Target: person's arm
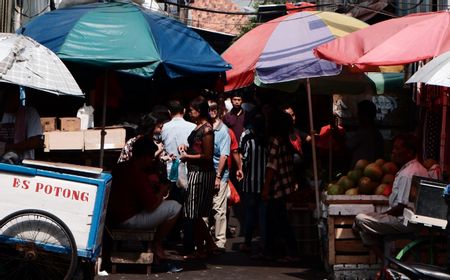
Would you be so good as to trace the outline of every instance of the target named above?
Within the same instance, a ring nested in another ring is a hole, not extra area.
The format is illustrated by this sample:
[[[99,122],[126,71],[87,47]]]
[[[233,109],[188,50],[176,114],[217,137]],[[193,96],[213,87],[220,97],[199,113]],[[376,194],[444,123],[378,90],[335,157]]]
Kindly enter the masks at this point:
[[[44,142],[41,135],[38,135],[31,137],[17,143],[6,144],[5,146],[5,150],[8,151],[14,151],[20,153],[27,150],[43,148],[44,144]]]
[[[238,151],[239,150],[236,150],[232,151],[232,157],[235,162],[237,167],[236,174],[236,178],[239,182],[240,181],[244,178],[243,169],[242,171],[243,166],[241,157]]]
[[[215,184],[215,188],[217,191],[220,187],[220,185],[225,166],[227,162],[228,156],[229,155],[222,154],[219,159],[218,168],[217,166],[216,175]]]
[[[403,211],[405,207],[406,209],[406,205],[400,203],[395,206],[384,212],[384,214],[386,214],[398,217],[403,215]]]
[[[278,162],[277,158],[278,152],[279,145],[278,147],[278,142],[276,139],[272,139],[271,143],[269,145],[269,153],[267,161],[267,163],[265,171],[265,178],[263,187],[261,193],[261,198],[266,201],[269,199],[269,194],[273,178],[278,167]]]
[[[211,129],[210,131],[206,131],[202,139],[202,143],[203,153],[193,155],[191,154],[187,154],[185,149],[179,151],[181,152],[180,161],[184,162],[207,161],[212,161],[213,157],[214,147],[214,135]]]

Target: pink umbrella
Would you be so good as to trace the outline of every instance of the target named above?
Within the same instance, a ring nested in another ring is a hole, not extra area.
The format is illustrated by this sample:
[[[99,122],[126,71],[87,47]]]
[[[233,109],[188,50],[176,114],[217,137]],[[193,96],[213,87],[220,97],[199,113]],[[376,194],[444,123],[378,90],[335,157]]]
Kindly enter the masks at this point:
[[[354,66],[362,70],[366,70],[369,66],[392,65],[400,65],[431,58],[450,50],[450,12],[444,11],[436,12],[412,14],[404,17],[387,20],[352,33],[347,36],[333,40],[316,48],[314,52],[317,57],[332,61],[338,64]]]

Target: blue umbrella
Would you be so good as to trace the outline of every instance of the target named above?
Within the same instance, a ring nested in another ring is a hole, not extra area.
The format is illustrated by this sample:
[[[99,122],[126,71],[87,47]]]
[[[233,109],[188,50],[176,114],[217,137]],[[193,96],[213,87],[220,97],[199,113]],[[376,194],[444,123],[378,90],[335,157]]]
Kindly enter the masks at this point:
[[[195,32],[180,22],[176,20],[129,2],[118,2],[113,1],[106,3],[95,3],[59,9],[46,13],[36,18],[17,31],[34,39],[56,53],[62,60],[114,69],[145,77],[153,77],[161,71],[170,78],[174,78],[223,72],[231,68],[212,48],[212,47]]]

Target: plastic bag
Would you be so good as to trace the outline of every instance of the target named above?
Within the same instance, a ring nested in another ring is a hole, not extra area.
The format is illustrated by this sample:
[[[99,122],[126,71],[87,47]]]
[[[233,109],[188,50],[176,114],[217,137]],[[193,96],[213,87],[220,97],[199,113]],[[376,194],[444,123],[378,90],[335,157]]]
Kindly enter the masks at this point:
[[[178,178],[178,169],[180,161],[178,159],[174,159],[176,160],[173,160],[171,166],[169,174],[169,180],[173,182],[175,181],[176,182]]]
[[[86,130],[89,128],[95,127],[94,126],[94,109],[92,106],[88,106],[85,104],[80,108],[77,113],[77,117],[80,118],[80,129],[82,130]]]
[[[231,181],[228,181],[228,186],[230,193],[230,194],[228,198],[228,205],[235,205],[239,203],[240,203],[240,198],[239,194],[235,188]]]
[[[187,189],[188,187],[188,183],[187,168],[186,163],[182,162],[181,161],[178,165],[178,177],[176,183],[177,187],[184,189]]]

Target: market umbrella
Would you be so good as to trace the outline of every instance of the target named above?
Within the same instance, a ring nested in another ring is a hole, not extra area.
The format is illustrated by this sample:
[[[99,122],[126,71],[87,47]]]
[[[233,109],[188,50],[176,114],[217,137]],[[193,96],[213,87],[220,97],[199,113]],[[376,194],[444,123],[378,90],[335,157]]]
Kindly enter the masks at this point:
[[[87,64],[113,69],[144,77],[154,77],[163,74],[170,78],[184,77],[194,75],[224,72],[231,68],[212,48],[208,43],[192,30],[180,22],[154,11],[147,10],[138,5],[128,2],[118,2],[113,1],[106,3],[102,2],[83,5],[73,6],[48,12],[32,20],[17,32],[33,38],[53,51],[64,61]]]
[[[263,83],[270,84],[297,80],[307,78],[336,75],[341,72],[341,67],[328,61],[316,58],[312,51],[315,47],[368,26],[367,24],[354,18],[337,13],[327,12],[299,12],[278,18],[260,25],[244,35],[222,54],[222,57],[233,65],[233,69],[226,72],[227,80],[225,91],[237,89],[251,85],[255,81],[255,76]]]
[[[233,65],[233,69],[226,72],[227,80],[225,91],[235,90],[253,84],[256,79],[265,84],[274,84],[305,79],[307,85],[310,128],[313,132],[313,124],[310,79],[308,78],[338,75],[341,71],[341,66],[328,61],[316,58],[312,51],[316,47],[327,42],[368,26],[367,24],[354,18],[340,14],[331,12],[305,11],[284,16],[265,23],[253,29],[244,35],[222,54],[222,57]],[[320,208],[317,163],[314,137],[312,137],[313,166],[316,197],[317,213],[320,218]]]
[[[170,79],[220,73],[232,68],[212,48],[208,43],[192,30],[180,22],[159,13],[145,9],[128,1],[110,1],[69,7],[52,11],[37,17],[17,31],[31,37],[45,45],[57,54],[62,60],[72,62],[102,67],[106,69],[116,70],[143,77],[157,79],[166,77]],[[106,86],[105,86],[100,157],[100,167],[103,163],[104,130],[106,106]]]
[[[84,95],[71,74],[64,64],[52,51],[28,37],[9,33],[0,33],[0,82],[10,83],[32,88],[52,93],[58,95],[70,95],[83,97]]]
[[[406,83],[423,83],[428,85],[432,85],[445,87],[450,88],[450,50],[436,57],[432,60],[419,69],[408,79]],[[440,145],[440,165],[444,167],[445,152],[446,138],[447,111],[448,97],[446,92],[442,96],[442,115]]]
[[[450,87],[450,50],[436,57],[419,69],[408,79],[406,83],[424,83],[429,85],[433,85],[446,87]]]
[[[339,64],[352,66],[364,70],[370,67],[382,65],[401,65],[432,58],[450,50],[450,12],[446,11],[438,11],[440,12],[418,13],[383,21],[353,33],[345,37],[337,39],[322,45],[315,49],[316,56],[320,58],[329,60]]]

